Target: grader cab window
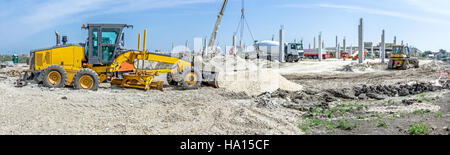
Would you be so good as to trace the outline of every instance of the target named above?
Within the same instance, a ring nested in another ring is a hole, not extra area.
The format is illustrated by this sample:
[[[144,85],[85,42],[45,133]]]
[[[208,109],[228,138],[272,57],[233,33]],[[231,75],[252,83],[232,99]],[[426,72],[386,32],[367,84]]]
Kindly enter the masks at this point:
[[[405,49],[405,53],[409,58],[410,54],[409,49],[407,46]]]
[[[115,52],[116,45],[120,31],[120,29],[116,28],[106,28],[102,29],[102,61],[107,62],[109,62],[113,60],[114,50]]]
[[[394,47],[393,53],[396,54],[402,54],[402,52],[403,48],[401,47]]]
[[[98,29],[94,29],[92,33],[93,41],[93,56],[98,56]]]
[[[123,28],[133,27],[132,26],[119,24],[89,24],[88,27],[83,27],[89,30],[89,35],[88,40],[86,45],[87,49],[86,56],[87,56],[88,64],[103,65],[108,65],[112,63],[114,59],[116,53],[120,47],[120,42]]]

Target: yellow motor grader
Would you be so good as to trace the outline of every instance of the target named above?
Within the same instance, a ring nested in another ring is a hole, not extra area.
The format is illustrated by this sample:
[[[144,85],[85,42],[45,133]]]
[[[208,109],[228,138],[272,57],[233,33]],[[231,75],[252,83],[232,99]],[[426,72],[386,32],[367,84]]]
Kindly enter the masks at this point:
[[[393,51],[391,54],[390,59],[388,65],[388,69],[398,69],[407,70],[407,69],[412,67],[417,68],[419,68],[419,60],[415,58],[411,58],[411,55],[410,50],[408,46],[400,45],[394,45],[393,47]]]
[[[155,76],[159,76],[162,73],[168,73],[168,82],[172,85],[178,85],[185,89],[195,89],[201,86],[202,82],[206,82],[213,86],[217,86],[216,78],[217,74],[214,72],[205,72],[196,68],[192,62],[188,62],[181,59],[166,55],[159,54],[146,51],[146,29],[144,35],[143,50],[140,50],[141,38],[139,33],[138,50],[129,50],[123,49],[124,43],[123,28],[132,28],[132,25],[120,24],[83,24],[82,29],[88,30],[88,38],[86,43],[74,44],[66,44],[68,38],[64,35],[62,39],[63,45],[60,44],[60,35],[56,33],[57,42],[56,46],[49,48],[31,51],[30,54],[30,69],[26,71],[22,79],[16,82],[17,86],[24,86],[31,81],[42,84],[47,87],[56,88],[60,88],[66,86],[72,86],[76,89],[97,90],[100,83],[109,82],[113,85],[119,85],[125,88],[135,88],[148,90],[152,88],[162,90],[163,82],[154,80]],[[133,64],[132,70],[122,71],[126,64]],[[145,63],[150,63],[151,68],[145,67]]]

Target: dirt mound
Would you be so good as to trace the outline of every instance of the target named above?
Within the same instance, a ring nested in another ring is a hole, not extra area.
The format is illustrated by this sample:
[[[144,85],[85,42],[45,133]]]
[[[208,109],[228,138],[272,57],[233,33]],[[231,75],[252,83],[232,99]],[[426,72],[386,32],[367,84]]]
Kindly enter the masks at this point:
[[[260,69],[262,70],[250,71],[224,72],[221,72],[218,79],[220,87],[233,92],[244,92],[248,95],[255,96],[265,92],[272,92],[278,89],[293,91],[297,91],[302,90],[303,87],[288,80],[279,74],[278,71],[270,69]]]
[[[224,55],[217,55],[208,61],[204,63],[205,67],[212,67],[218,72],[240,71],[249,70],[255,70],[259,67],[255,65],[255,64],[251,62],[236,56]]]
[[[363,72],[372,70],[374,69],[370,66],[372,65],[366,64],[352,63],[348,65],[346,65],[339,71],[352,72]]]
[[[218,83],[220,87],[225,89],[231,92],[239,93],[243,92],[250,96],[256,96],[261,94],[265,92],[272,92],[278,89],[293,91],[298,91],[302,89],[302,86],[291,82],[282,76],[277,69],[278,62],[272,62],[265,60],[246,60],[239,57],[233,56],[223,55],[219,55],[204,63],[204,65],[210,68],[214,68],[214,71],[219,72]]]
[[[449,71],[450,73],[450,63],[445,63],[441,61],[437,61],[435,60],[430,63],[425,64],[419,68],[422,70],[430,72],[443,71]]]

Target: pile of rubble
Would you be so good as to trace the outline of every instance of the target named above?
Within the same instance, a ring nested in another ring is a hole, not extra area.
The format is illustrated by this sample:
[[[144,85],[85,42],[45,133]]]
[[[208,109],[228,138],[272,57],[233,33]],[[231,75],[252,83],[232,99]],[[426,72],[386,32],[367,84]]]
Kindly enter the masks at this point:
[[[271,93],[267,92],[258,96],[255,101],[256,102],[258,107],[268,108],[269,109],[273,109],[279,107],[281,105],[285,105],[286,101],[282,99],[278,98]]]
[[[339,71],[352,72],[362,72],[372,70],[371,65],[367,64],[361,64],[353,62],[354,63],[348,64],[350,65],[346,65]]]
[[[7,71],[1,73],[11,77],[17,77],[22,75],[23,71],[15,70],[11,70]]]
[[[415,95],[420,94],[426,92],[433,92],[438,91],[444,89],[450,89],[450,80],[441,83],[433,82],[411,82],[406,84],[390,85],[364,85],[360,87],[347,88],[337,89],[329,89],[322,91],[309,90],[293,91],[289,91],[278,89],[277,91],[270,93],[267,92],[260,95],[255,101],[260,105],[271,108],[278,105],[283,104],[283,102],[277,100],[277,98],[283,99],[287,102],[298,104],[326,103],[328,103],[341,99],[362,100],[372,99],[375,100],[382,100],[388,97],[395,97],[402,96]]]

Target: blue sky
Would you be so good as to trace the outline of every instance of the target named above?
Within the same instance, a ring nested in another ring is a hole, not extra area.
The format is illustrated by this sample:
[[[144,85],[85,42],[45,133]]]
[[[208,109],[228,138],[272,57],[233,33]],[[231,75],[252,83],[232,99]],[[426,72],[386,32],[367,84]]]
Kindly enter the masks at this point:
[[[81,29],[82,24],[93,23],[122,23],[134,25],[133,29],[126,30],[126,47],[132,49],[137,48],[137,34],[147,28],[149,32],[148,45],[150,50],[170,50],[172,41],[177,45],[183,45],[187,39],[192,44],[195,37],[210,37],[222,0],[13,0],[0,0],[0,54],[11,53],[27,53],[33,49],[49,47],[55,44],[54,30],[58,31],[63,35],[67,35],[70,43],[78,43],[86,41],[87,32]],[[364,18],[365,41],[372,42],[380,42],[382,28],[386,30],[387,41],[391,43],[395,34],[399,43],[402,40],[423,50],[436,50],[441,48],[450,50],[450,1],[444,0],[245,0],[247,20],[256,40],[269,40],[273,35],[278,36],[278,30],[282,24],[285,28],[286,40],[304,39],[306,48],[313,41],[313,37],[322,32],[324,36],[326,46],[335,46],[335,38],[337,34],[340,41],[345,35],[349,45],[357,45],[357,27],[360,17]],[[240,17],[241,0],[230,0],[217,39],[219,45],[230,45]],[[247,44],[252,43],[251,38],[246,30],[245,40]]]

